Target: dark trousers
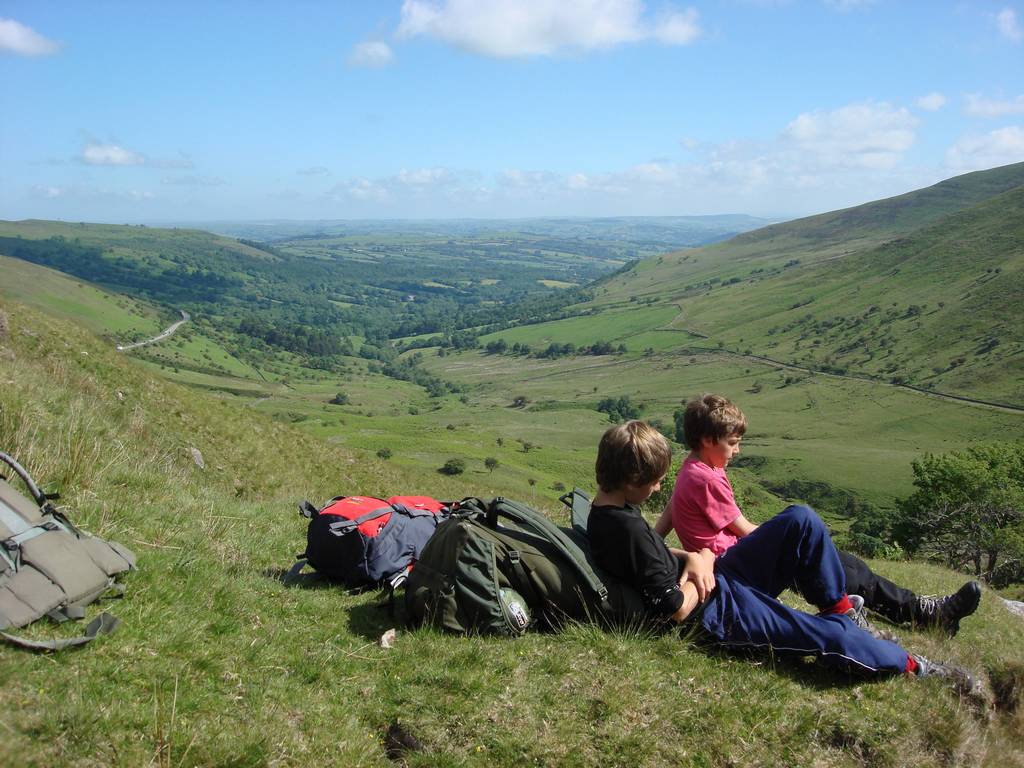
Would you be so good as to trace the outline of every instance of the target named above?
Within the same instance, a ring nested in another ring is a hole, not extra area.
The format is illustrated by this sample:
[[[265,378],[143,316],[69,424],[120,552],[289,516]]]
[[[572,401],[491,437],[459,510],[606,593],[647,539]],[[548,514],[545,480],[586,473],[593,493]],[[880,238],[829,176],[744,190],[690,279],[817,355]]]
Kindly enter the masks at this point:
[[[860,595],[864,598],[866,606],[872,611],[897,624],[913,621],[917,602],[917,595],[874,573],[867,563],[851,553],[839,550],[838,555],[845,574],[846,587],[847,593]]]
[[[894,643],[878,639],[858,627],[845,615],[815,615],[796,610],[780,602],[776,597],[787,587],[796,586],[808,601],[820,608],[829,608],[846,593],[843,568],[825,525],[810,508],[792,505],[733,546],[715,561],[716,589],[706,602],[701,617],[702,626],[717,642],[730,647],[757,647],[774,651],[814,655],[845,668],[896,674],[905,670],[908,653]]]

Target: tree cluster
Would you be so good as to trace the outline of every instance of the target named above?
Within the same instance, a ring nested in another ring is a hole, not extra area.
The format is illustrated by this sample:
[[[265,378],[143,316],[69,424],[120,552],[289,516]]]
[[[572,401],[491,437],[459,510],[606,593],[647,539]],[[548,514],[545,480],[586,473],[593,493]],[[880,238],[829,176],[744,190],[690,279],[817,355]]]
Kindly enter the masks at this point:
[[[913,463],[915,493],[900,502],[901,518],[893,526],[894,537],[910,553],[938,559],[955,568],[968,568],[975,574],[997,586],[1024,579],[1024,444],[990,444],[942,455],[927,455]]]
[[[622,396],[618,398],[609,397],[601,400],[597,405],[597,410],[607,414],[611,423],[618,423],[639,418],[640,413],[638,407],[631,402],[629,396]]]

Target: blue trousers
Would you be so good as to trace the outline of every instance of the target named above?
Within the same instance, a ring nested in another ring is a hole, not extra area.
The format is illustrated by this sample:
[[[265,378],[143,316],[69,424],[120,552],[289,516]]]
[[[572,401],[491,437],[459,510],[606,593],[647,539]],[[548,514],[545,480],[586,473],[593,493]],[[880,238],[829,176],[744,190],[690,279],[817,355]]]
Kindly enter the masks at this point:
[[[734,545],[715,561],[716,589],[706,602],[701,621],[703,628],[720,644],[730,647],[760,648],[774,652],[817,656],[826,661],[848,669],[879,673],[902,673],[906,667],[908,653],[895,643],[877,639],[857,626],[845,615],[813,615],[786,606],[776,598],[785,588],[794,587],[809,602],[821,608],[831,607],[846,593],[844,570],[827,529],[816,513],[808,507],[795,505],[789,507]]]

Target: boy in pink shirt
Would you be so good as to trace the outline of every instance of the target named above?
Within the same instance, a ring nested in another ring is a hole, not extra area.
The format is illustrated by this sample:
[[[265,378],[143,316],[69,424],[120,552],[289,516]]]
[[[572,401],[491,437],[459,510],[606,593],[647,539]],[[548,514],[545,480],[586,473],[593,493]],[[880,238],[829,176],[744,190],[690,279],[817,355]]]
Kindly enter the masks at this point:
[[[678,473],[672,498],[655,527],[656,531],[664,536],[671,527],[675,529],[685,550],[698,551],[707,548],[717,557],[757,527],[746,519],[736,503],[731,485],[724,468],[740,451],[740,442],[747,429],[747,422],[741,410],[725,398],[717,395],[706,395],[688,403],[684,415],[684,432],[691,450]]]
[[[747,428],[747,421],[742,411],[724,396],[706,394],[688,401],[684,414],[684,435],[691,450],[678,473],[672,497],[653,529],[663,537],[674,527],[684,549],[693,552],[709,550],[716,558],[759,527],[745,518],[736,502],[724,467],[740,453],[740,443]],[[942,598],[919,596],[875,574],[864,561],[851,554],[840,550],[838,554],[845,574],[848,593],[863,595],[866,605],[895,623],[910,622],[917,625],[939,625],[953,635],[958,630],[960,619],[974,612],[980,600],[980,586],[972,580],[954,594]]]

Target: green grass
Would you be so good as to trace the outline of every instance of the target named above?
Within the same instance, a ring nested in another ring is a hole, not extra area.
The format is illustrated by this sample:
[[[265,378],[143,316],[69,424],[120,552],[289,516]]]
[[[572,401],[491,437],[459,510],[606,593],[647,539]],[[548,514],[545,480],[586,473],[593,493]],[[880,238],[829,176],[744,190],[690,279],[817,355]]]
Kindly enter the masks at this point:
[[[350,594],[335,588],[284,588],[275,576],[304,544],[304,525],[294,510],[296,500],[349,491],[381,494],[414,489],[440,496],[488,491],[488,476],[468,474],[455,480],[344,450],[236,403],[161,380],[79,329],[4,300],[9,330],[0,347],[0,443],[20,458],[47,488],[60,488],[73,519],[98,534],[120,541],[138,552],[140,569],[127,577],[127,599],[107,606],[125,621],[117,633],[79,651],[48,657],[0,647],[0,704],[4,709],[0,764],[38,766],[87,765],[389,765],[381,740],[390,722],[399,721],[424,744],[424,752],[408,756],[409,765],[858,765],[1019,765],[1024,725],[1019,714],[1000,711],[989,724],[936,682],[847,680],[800,662],[721,655],[675,637],[581,627],[509,640],[451,637],[428,631],[406,632],[374,593]],[[1024,627],[987,592],[979,612],[954,640],[908,631],[905,642],[917,651],[958,661],[999,678],[1021,667]],[[918,564],[877,564],[882,570],[926,591],[946,591],[960,583],[957,574]],[[38,637],[70,634],[74,628],[37,625],[26,632]],[[380,633],[398,626],[398,644],[388,651],[376,646]],[[208,469],[196,468],[188,449],[200,448]]]
[[[4,278],[0,284],[0,294],[37,307],[49,313],[73,322],[82,324],[94,332],[122,339],[146,338],[154,336],[168,324],[168,315],[142,301],[96,288],[90,284],[75,280],[59,272],[27,262],[0,255],[0,269]]]

